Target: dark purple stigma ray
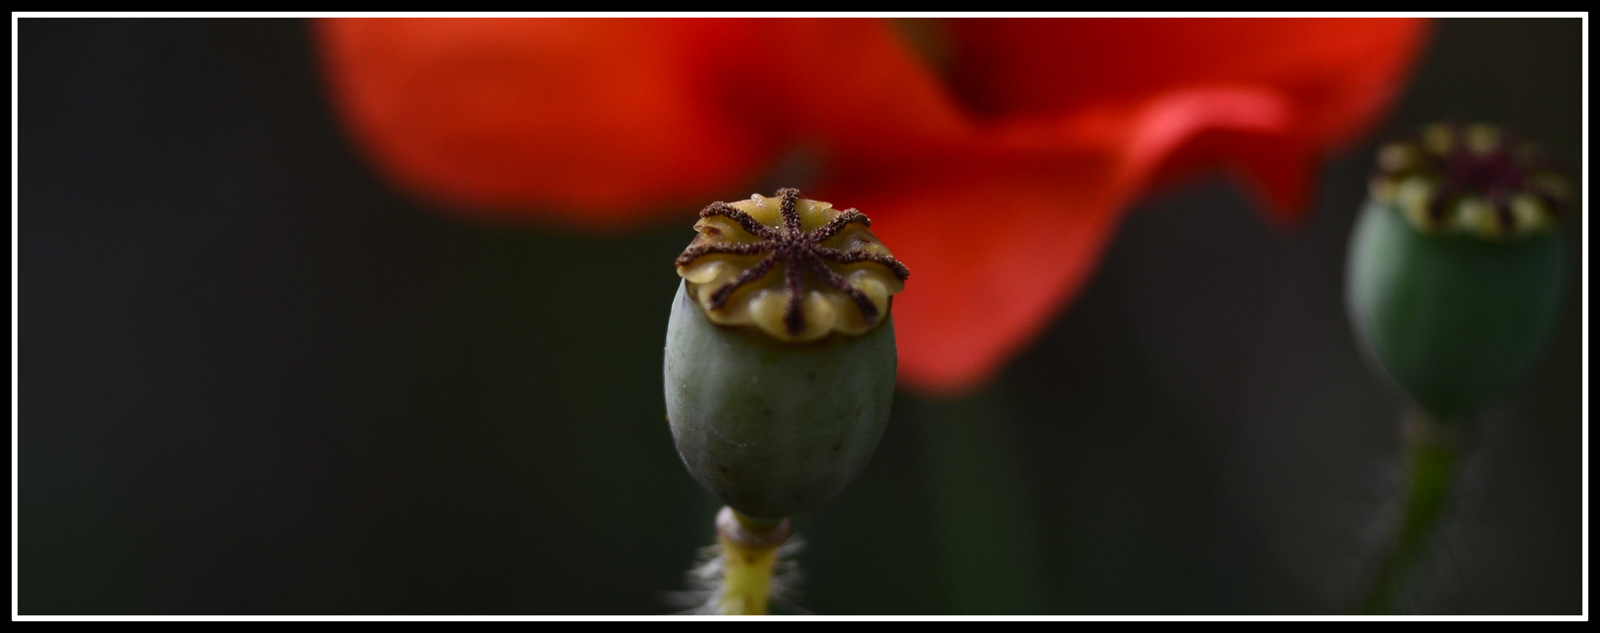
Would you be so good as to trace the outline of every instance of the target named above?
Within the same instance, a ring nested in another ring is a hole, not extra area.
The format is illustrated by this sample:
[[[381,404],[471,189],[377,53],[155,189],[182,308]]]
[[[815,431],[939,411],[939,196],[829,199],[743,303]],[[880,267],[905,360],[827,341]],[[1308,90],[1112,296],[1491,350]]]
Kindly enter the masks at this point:
[[[773,249],[770,243],[764,241],[755,243],[713,244],[702,244],[689,247],[675,261],[676,266],[687,266],[703,256],[715,254],[740,255],[760,255]]]
[[[769,227],[765,226],[743,211],[736,209],[722,202],[716,202],[702,210],[699,215],[702,219],[713,216],[723,216],[734,220],[749,233],[764,240],[783,240],[783,235]]]
[[[791,240],[796,240],[802,236],[800,220],[796,209],[799,196],[798,190],[793,188],[783,188],[776,193],[782,200],[780,208],[780,212],[786,233],[785,237]]]
[[[763,278],[774,266],[779,258],[778,254],[774,253],[769,255],[752,267],[742,272],[714,292],[710,299],[710,309],[721,309],[734,291],[743,286]]]
[[[807,261],[814,274],[828,284],[848,296],[858,307],[864,320],[869,323],[875,322],[879,316],[877,307],[866,293],[852,285],[841,275],[829,269],[820,258],[812,258]]]
[[[785,288],[789,294],[785,310],[784,325],[787,332],[792,336],[797,336],[804,330],[805,323],[804,314],[802,309],[805,292],[802,277],[802,270],[798,265],[801,254],[792,250],[786,254]]]
[[[842,212],[831,220],[827,224],[812,232],[812,242],[820,244],[820,242],[833,237],[843,231],[845,227],[852,223],[858,223],[870,227],[870,219],[865,215],[854,209],[849,209]]]
[[[867,251],[843,251],[832,248],[819,246],[814,249],[817,255],[826,260],[840,264],[850,264],[868,261],[880,264],[890,269],[893,274],[902,282],[909,278],[909,269],[889,255]]]

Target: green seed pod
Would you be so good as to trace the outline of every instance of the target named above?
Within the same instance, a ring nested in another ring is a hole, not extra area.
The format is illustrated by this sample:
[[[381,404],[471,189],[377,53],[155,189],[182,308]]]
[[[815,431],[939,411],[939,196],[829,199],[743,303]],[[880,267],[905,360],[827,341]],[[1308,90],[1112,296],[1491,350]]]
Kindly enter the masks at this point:
[[[1371,358],[1420,405],[1444,419],[1465,416],[1507,391],[1534,361],[1552,331],[1560,302],[1565,255],[1562,241],[1553,229],[1560,201],[1566,196],[1565,185],[1542,167],[1532,146],[1510,142],[1500,131],[1485,125],[1459,126],[1436,125],[1425,129],[1417,139],[1383,147],[1369,197],[1352,233],[1347,270],[1347,305],[1355,329]]]
[[[749,518],[775,519],[811,510],[843,490],[865,466],[885,430],[894,386],[896,355],[889,296],[901,290],[908,272],[866,228],[870,221],[856,210],[837,211],[826,203],[800,199],[796,190],[784,189],[774,199],[758,196],[733,204],[715,203],[701,212],[696,238],[676,263],[683,278],[669,318],[664,370],[668,417],[678,451],[693,477],[728,505]]]

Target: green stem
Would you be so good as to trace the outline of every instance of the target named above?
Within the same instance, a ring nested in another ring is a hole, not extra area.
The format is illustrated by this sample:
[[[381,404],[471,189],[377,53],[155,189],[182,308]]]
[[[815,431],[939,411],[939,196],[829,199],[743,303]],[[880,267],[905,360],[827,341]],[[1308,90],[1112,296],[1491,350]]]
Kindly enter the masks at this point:
[[[766,615],[774,566],[776,562],[778,549],[791,533],[791,523],[787,518],[776,521],[762,521],[748,518],[726,506],[718,515],[716,523],[724,567],[722,583],[716,602],[716,612],[720,615]]]
[[[940,401],[914,400],[937,525],[935,526],[946,584],[952,595],[955,611],[966,614],[1029,614],[1043,612],[1039,550],[1027,490],[1013,436],[1013,423],[1004,406],[1004,398],[993,386],[982,392],[962,399]]]
[[[1393,602],[1410,571],[1433,537],[1443,509],[1448,501],[1455,468],[1463,450],[1462,431],[1457,422],[1442,420],[1414,405],[1408,411],[1404,422],[1408,456],[1407,470],[1409,483],[1403,515],[1370,586],[1357,611],[1362,614],[1385,614],[1394,611]]]

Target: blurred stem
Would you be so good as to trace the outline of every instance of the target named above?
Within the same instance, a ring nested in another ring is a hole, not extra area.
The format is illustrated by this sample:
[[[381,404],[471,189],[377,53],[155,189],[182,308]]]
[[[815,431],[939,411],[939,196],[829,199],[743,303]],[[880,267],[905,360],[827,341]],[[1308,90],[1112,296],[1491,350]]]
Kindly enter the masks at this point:
[[[762,521],[743,516],[730,508],[724,507],[717,517],[716,526],[724,564],[722,584],[717,600],[717,613],[721,615],[766,615],[773,571],[779,546],[787,539],[791,531],[791,523],[787,518],[776,521]]]
[[[1360,614],[1385,614],[1394,611],[1394,600],[1410,571],[1433,537],[1443,509],[1450,497],[1450,489],[1456,465],[1464,449],[1460,421],[1442,420],[1414,404],[1408,410],[1403,421],[1408,454],[1407,472],[1409,481],[1403,514],[1376,574],[1358,609]]]
[[[945,580],[959,614],[1029,614],[1042,612],[1038,543],[1029,506],[1029,497],[1013,435],[1014,424],[1006,409],[1004,395],[992,386],[977,394],[956,400],[914,400],[936,522],[935,529]]]

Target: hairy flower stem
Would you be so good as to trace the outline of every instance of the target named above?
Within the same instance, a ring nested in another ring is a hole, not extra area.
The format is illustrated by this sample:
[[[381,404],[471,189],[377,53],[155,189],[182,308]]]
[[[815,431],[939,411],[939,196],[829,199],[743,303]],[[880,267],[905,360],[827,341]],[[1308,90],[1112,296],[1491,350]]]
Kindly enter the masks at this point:
[[[792,530],[790,520],[786,518],[775,521],[762,521],[744,516],[725,506],[718,515],[716,525],[724,566],[722,586],[716,600],[716,612],[720,615],[766,615],[773,571],[779,546],[788,538]]]
[[[1385,614],[1394,611],[1394,601],[1411,569],[1432,540],[1444,508],[1448,501],[1456,464],[1464,451],[1460,420],[1443,420],[1412,404],[1403,420],[1408,462],[1407,466],[1408,486],[1403,513],[1369,587],[1357,609],[1360,614]]]

